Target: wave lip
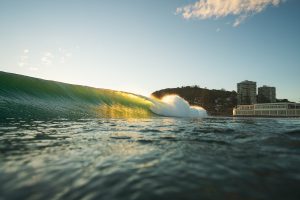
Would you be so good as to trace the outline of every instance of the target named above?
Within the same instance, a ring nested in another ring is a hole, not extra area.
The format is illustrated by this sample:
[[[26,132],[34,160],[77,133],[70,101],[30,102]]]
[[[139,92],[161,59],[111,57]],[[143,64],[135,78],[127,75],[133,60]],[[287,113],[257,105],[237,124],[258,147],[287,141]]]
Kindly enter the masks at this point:
[[[190,106],[188,102],[182,98],[177,95],[168,95],[163,97],[160,101],[156,100],[152,101],[153,105],[154,106],[150,107],[151,111],[158,115],[174,117],[185,117],[198,118],[204,117],[208,116],[206,110],[201,107],[195,106]]]

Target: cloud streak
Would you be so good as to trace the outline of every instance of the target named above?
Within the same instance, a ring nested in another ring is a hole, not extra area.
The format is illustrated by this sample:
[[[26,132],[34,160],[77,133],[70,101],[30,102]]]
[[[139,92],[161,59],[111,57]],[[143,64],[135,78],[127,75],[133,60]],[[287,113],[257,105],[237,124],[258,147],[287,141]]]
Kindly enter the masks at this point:
[[[40,52],[36,50],[33,51],[28,49],[27,48],[22,50],[18,60],[17,63],[19,67],[32,71],[36,71],[41,69],[43,69],[39,67],[49,67],[55,65],[63,65],[69,62],[73,57],[73,52],[77,52],[77,54],[80,50],[80,48],[78,45],[74,47],[67,49],[61,47],[54,49],[50,49],[46,51]]]
[[[39,68],[35,66],[30,62],[29,51],[28,49],[24,49],[22,52],[22,53],[19,60],[18,65],[23,68],[25,68],[31,71],[37,71],[38,69]]]
[[[70,58],[72,57],[72,53],[66,50],[67,49],[59,48],[58,51],[60,55],[60,63],[63,64]]]
[[[41,59],[42,64],[47,65],[51,65],[53,61],[54,56],[53,55],[51,52],[48,52],[44,53]]]
[[[237,27],[242,23],[250,16],[261,12],[265,10],[269,6],[277,6],[285,0],[199,0],[196,2],[176,9],[176,14],[182,15],[186,19],[215,19],[222,18],[228,16],[237,16],[232,26]]]
[[[28,57],[29,50],[28,49],[24,49],[21,56],[20,57],[18,65],[21,67],[27,66],[28,65],[29,55]]]

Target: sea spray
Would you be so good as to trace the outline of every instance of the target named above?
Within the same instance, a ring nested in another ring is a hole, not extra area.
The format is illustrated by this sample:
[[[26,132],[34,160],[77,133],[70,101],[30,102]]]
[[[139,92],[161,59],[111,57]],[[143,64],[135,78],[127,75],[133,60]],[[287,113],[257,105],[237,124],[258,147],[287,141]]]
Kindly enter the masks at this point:
[[[205,117],[207,116],[207,112],[202,107],[194,106],[190,106],[189,103],[182,98],[176,95],[166,95],[168,96],[164,96],[161,100],[157,100],[155,99],[151,102],[153,102],[153,107],[152,105],[151,110],[155,113],[159,115],[165,116],[180,117],[191,117],[196,118],[201,117]]]

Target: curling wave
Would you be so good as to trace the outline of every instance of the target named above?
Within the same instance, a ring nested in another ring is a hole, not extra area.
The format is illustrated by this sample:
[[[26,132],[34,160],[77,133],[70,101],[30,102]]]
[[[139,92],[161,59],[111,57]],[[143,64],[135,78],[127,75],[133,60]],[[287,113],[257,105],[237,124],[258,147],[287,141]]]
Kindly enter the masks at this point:
[[[165,116],[180,117],[203,117],[207,116],[207,112],[202,107],[194,106],[190,106],[187,101],[186,101],[182,98],[176,95],[168,95],[163,97],[160,101],[152,101],[154,105],[150,109],[155,113],[159,115]]]
[[[13,118],[45,118],[60,117],[64,118],[75,117],[94,117],[117,118],[140,118],[151,117],[157,115],[179,117],[202,117],[206,116],[206,111],[198,107],[192,107],[184,100],[178,96],[167,96],[160,100],[153,98],[149,98],[129,93],[105,89],[101,89],[46,80],[20,75],[3,72],[0,72],[0,119]]]

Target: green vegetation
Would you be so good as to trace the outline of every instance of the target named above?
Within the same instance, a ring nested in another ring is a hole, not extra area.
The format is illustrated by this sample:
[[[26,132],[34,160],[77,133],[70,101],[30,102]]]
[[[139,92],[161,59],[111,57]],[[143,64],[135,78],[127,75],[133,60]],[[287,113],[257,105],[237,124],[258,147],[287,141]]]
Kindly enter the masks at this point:
[[[157,91],[151,94],[157,98],[161,98],[166,95],[174,94],[178,95],[188,101],[190,105],[200,106],[207,110],[208,114],[212,115],[231,116],[233,108],[237,105],[237,93],[234,91],[227,91],[224,89],[218,90],[212,89],[212,90],[204,88],[200,88],[199,86],[185,86],[187,87],[175,88],[169,88]]]

